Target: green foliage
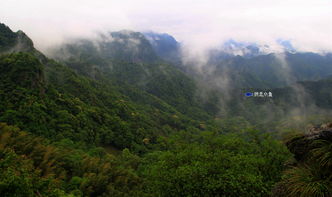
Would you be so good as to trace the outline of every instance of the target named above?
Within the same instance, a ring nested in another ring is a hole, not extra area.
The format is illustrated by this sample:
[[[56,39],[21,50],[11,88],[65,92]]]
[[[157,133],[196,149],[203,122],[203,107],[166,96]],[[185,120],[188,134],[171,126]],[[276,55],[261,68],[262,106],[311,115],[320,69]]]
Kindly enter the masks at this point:
[[[0,105],[0,120],[6,122],[42,136],[60,140],[65,138],[90,144],[112,146],[119,148],[130,148],[136,152],[146,152],[150,145],[143,144],[143,138],[152,139],[151,143],[159,135],[168,132],[163,130],[168,126],[174,130],[183,129],[190,125],[198,124],[178,112],[173,108],[161,100],[155,97],[134,88],[126,88],[128,97],[116,87],[107,81],[98,81],[76,74],[73,70],[49,60],[45,68],[37,58],[31,54],[25,53],[17,53],[0,57],[1,78]]]
[[[18,87],[27,88],[41,88],[43,80],[43,67],[39,60],[33,56],[29,54],[25,53],[16,53],[0,57],[0,67],[1,71],[0,75],[1,85],[1,89],[9,91],[13,89]]]
[[[143,175],[147,180],[147,188],[149,192],[153,193],[157,196],[268,196],[274,183],[279,180],[283,162],[288,158],[287,150],[280,144],[272,139],[268,136],[262,136],[255,132],[248,132],[241,134],[231,134],[219,136],[211,135],[202,135],[198,138],[204,138],[203,143],[193,143],[182,145],[173,144],[173,149],[165,152],[155,152],[145,156],[143,168],[144,168]]]
[[[96,154],[92,156],[79,149],[73,149],[66,147],[60,147],[52,145],[46,140],[32,135],[26,132],[21,131],[17,128],[0,123],[0,172],[2,175],[0,178],[0,191],[2,195],[9,196],[64,196],[59,194],[62,191],[68,194],[72,194],[76,196],[107,196],[111,195],[120,196],[131,196],[136,193],[140,193],[139,189],[140,185],[140,178],[131,169],[130,165],[123,164],[111,155],[105,154]],[[126,165],[126,168],[121,167]]]
[[[328,170],[332,169],[332,144],[330,141],[326,140],[317,140],[313,142],[313,147],[314,147],[311,151],[312,156],[312,160],[316,161],[320,166]],[[331,175],[332,177],[332,174]]]
[[[308,196],[319,197],[331,196],[332,192],[331,187],[332,189],[331,181],[327,180],[322,180],[321,176],[322,176],[318,170],[313,168],[309,166],[297,166],[299,167],[294,167],[284,172],[284,176],[283,179],[282,184],[286,187],[284,192],[285,196],[295,197],[299,196],[300,197],[304,197]]]
[[[290,151],[294,152],[296,161],[293,166],[286,170],[283,174],[282,180],[277,184],[276,190],[273,195],[275,196],[304,197],[308,196],[323,197],[332,196],[332,158],[331,139],[312,139],[314,140],[307,139],[305,135],[290,138],[288,142],[288,147]]]

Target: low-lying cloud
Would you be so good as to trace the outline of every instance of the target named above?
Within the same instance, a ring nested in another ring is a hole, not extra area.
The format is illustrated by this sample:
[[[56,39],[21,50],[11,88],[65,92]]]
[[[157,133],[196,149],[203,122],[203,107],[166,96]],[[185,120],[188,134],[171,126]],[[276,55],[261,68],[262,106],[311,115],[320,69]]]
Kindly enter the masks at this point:
[[[201,53],[207,49],[218,46],[224,41],[231,39],[239,41],[253,42],[264,45],[264,44],[275,45],[277,39],[289,39],[297,50],[319,52],[332,51],[332,0],[283,0],[279,1],[269,0],[195,0],[140,0],[136,1],[130,0],[117,1],[113,0],[99,0],[95,1],[87,0],[65,0],[51,1],[33,0],[29,1],[9,0],[2,0],[0,8],[0,22],[6,23],[14,30],[20,29],[26,32],[34,41],[37,47],[42,50],[67,38],[92,36],[96,32],[115,31],[123,29],[129,29],[137,31],[145,31],[149,30],[168,33],[174,36],[195,54]]]

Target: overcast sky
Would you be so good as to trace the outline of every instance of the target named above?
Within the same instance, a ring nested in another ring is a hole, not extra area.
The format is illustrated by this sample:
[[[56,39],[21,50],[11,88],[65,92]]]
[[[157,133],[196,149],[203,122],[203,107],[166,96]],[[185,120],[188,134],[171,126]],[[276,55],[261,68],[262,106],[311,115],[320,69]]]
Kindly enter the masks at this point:
[[[273,45],[276,39],[284,39],[291,40],[295,48],[306,51],[332,51],[332,0],[56,0],[52,1],[44,0],[0,0],[0,22],[7,24],[15,31],[20,29],[27,33],[33,40],[37,48],[42,49],[70,37],[83,36],[90,36],[99,31],[114,31],[124,29],[129,29],[139,31],[145,31],[149,30],[171,34],[179,41],[189,46],[194,50],[200,50],[215,46],[230,38],[240,41],[247,41]]]

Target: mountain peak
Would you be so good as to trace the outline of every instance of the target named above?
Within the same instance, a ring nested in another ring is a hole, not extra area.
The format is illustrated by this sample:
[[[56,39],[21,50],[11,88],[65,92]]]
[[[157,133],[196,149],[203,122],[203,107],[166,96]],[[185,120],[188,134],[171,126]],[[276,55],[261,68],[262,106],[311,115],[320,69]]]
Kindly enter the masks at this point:
[[[3,53],[22,52],[30,52],[34,50],[34,46],[32,41],[24,32],[20,30],[15,33],[9,27],[4,24],[0,23],[0,52]]]

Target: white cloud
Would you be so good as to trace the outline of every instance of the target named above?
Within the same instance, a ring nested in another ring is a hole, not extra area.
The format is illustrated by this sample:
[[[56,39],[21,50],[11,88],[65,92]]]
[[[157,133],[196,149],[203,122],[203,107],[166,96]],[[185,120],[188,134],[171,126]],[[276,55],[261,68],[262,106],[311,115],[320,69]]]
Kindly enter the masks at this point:
[[[195,54],[210,47],[218,45],[223,41],[230,38],[241,41],[257,42],[259,44],[274,44],[276,39],[281,38],[291,40],[296,48],[307,51],[332,51],[332,1],[328,0],[234,0],[115,0],[59,0],[55,1],[35,0],[26,1],[12,0],[1,0],[0,13],[0,21],[6,23],[14,30],[23,29],[35,42],[38,48],[43,48],[60,41],[67,37],[80,36],[89,36],[98,31],[129,29],[140,31],[150,30],[169,33],[188,46]]]

